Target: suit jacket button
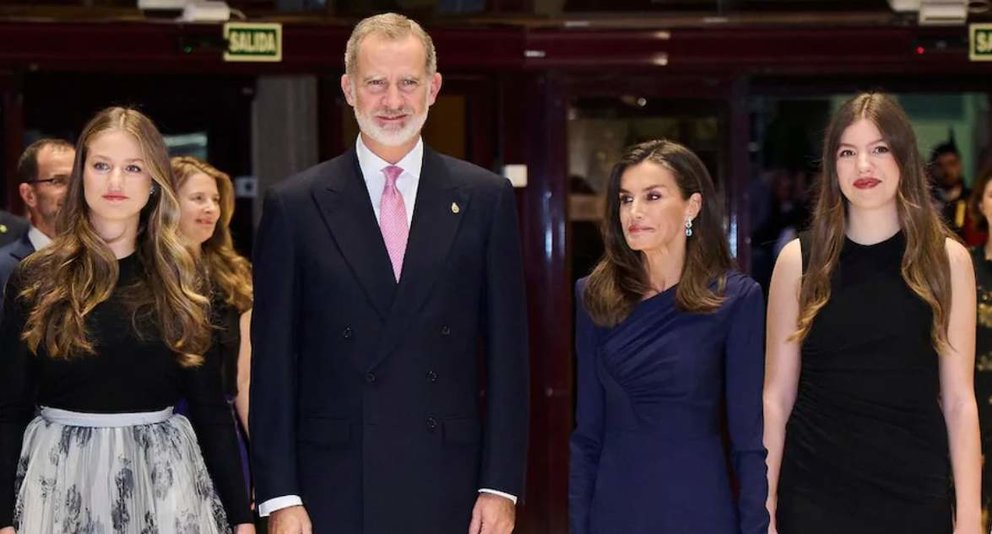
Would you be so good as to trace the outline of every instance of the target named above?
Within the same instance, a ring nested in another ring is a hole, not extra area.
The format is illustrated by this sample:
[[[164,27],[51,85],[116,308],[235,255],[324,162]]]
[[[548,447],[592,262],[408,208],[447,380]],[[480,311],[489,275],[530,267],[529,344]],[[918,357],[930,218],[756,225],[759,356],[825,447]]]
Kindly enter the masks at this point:
[[[351,327],[350,326],[345,328],[342,332],[342,337],[346,339],[350,339],[353,335],[353,331]]]
[[[443,336],[447,336],[451,334],[450,328],[446,325],[441,328],[441,335]]]
[[[426,420],[426,424],[428,431],[432,432],[436,429],[438,425],[438,421],[433,417],[428,417]]]
[[[431,383],[435,382],[438,380],[438,376],[436,372],[432,370],[427,372],[427,378]]]
[[[370,372],[368,373],[367,373],[365,378],[367,383],[372,384],[376,382],[376,376],[374,373]]]

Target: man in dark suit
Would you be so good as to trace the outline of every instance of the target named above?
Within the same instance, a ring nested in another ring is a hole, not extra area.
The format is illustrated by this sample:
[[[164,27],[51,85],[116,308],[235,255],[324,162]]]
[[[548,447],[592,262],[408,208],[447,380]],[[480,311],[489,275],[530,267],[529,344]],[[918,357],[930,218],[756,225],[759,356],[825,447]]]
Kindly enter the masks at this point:
[[[13,270],[22,259],[48,244],[55,235],[55,221],[64,199],[72,169],[75,152],[72,145],[61,139],[44,138],[34,142],[25,149],[18,162],[17,173],[20,182],[19,193],[29,213],[31,222],[17,240],[0,247],[0,294]]]
[[[528,420],[528,368],[525,294],[513,189],[507,180],[471,164],[436,153],[421,142],[420,131],[441,86],[433,44],[421,27],[405,17],[389,13],[361,21],[348,41],[342,88],[362,130],[355,147],[274,187],[267,193],[255,247],[250,428],[257,503],[273,534],[418,534],[508,533],[513,529],[516,499],[523,492]]]

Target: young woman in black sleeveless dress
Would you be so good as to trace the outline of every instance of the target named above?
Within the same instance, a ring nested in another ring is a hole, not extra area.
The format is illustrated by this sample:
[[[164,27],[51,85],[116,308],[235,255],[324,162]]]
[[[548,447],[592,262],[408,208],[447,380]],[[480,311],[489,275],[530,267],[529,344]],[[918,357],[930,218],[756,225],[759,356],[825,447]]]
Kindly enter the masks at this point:
[[[786,247],[777,261],[769,296],[765,400],[765,442],[768,449],[771,531],[781,534],[951,534],[980,534],[978,421],[973,388],[975,317],[975,278],[967,250],[951,236],[930,203],[926,176],[909,120],[896,102],[882,94],[863,94],[845,103],[833,118],[824,143],[823,170],[811,231]]]

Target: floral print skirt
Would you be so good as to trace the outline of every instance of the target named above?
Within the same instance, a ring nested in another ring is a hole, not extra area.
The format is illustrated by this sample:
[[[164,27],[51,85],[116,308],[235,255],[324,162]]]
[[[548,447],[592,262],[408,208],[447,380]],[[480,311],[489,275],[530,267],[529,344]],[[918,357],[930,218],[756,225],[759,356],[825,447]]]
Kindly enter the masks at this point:
[[[157,412],[105,414],[80,413],[44,407],[26,429],[16,479],[17,496],[14,521],[18,533],[45,534],[53,533],[94,534],[151,534],[155,533],[200,534],[230,533],[231,529],[204,463],[192,426],[185,417],[173,414],[172,408]]]

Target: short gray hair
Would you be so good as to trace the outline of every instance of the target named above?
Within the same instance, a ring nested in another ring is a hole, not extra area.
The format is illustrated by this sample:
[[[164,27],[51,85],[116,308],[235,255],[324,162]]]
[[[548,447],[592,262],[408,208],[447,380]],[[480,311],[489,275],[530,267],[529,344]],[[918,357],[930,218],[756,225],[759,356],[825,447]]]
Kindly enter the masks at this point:
[[[369,35],[376,34],[391,40],[399,40],[412,34],[420,40],[424,47],[426,54],[426,65],[427,75],[432,76],[437,70],[437,55],[432,39],[416,21],[395,13],[386,13],[362,19],[355,27],[346,45],[345,62],[346,74],[353,75],[357,67],[358,51],[361,41]]]

